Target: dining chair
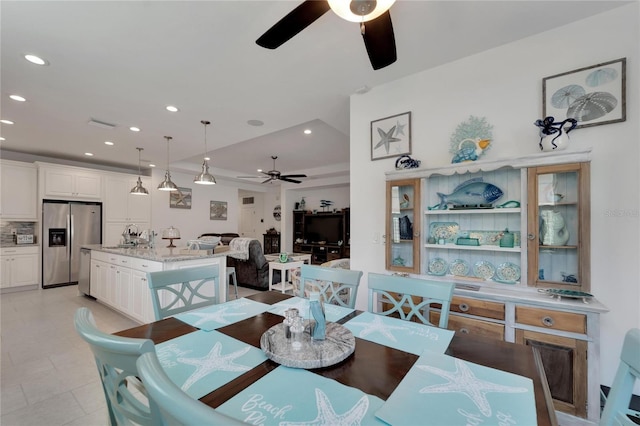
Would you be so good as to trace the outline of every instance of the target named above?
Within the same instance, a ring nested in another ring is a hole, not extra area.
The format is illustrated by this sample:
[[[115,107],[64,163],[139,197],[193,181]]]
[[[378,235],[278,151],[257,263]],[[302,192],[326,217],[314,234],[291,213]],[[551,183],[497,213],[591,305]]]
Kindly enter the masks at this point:
[[[136,362],[140,355],[147,353],[155,353],[155,348],[152,340],[116,336],[105,333],[98,329],[91,311],[85,307],[81,307],[76,311],[74,319],[75,328],[78,333],[89,345],[94,355],[106,400],[110,422],[112,426],[136,423],[142,425],[153,425],[151,407],[143,401],[146,399],[144,388],[137,379],[138,373]]]
[[[631,425],[636,426],[637,424],[628,417],[629,415],[640,420],[640,413],[629,408],[630,402],[636,382],[640,380],[640,329],[634,327],[626,333],[620,357],[620,362],[613,382],[606,400],[599,424],[600,426],[623,425]]]
[[[137,362],[137,367],[141,378],[149,395],[149,403],[153,409],[155,425],[180,425],[191,426],[214,425],[243,425],[247,424],[219,412],[213,408],[190,396],[181,389],[169,378],[161,365],[155,352],[149,352],[140,356]]]
[[[148,284],[151,291],[151,297],[156,321],[176,314],[219,303],[219,265],[208,265],[174,270],[151,272],[147,273]],[[210,282],[214,285],[205,285]]]
[[[358,288],[363,272],[349,269],[333,268],[303,264],[300,269],[299,288],[299,296],[303,297],[310,292],[309,286],[314,291],[319,291],[325,303],[329,303],[350,308],[354,308],[356,300]]]
[[[423,314],[423,310],[428,308],[431,303],[441,304],[440,318],[438,327],[447,328],[449,315],[449,311],[455,285],[453,282],[443,282],[427,280],[396,275],[386,275],[374,273],[368,273],[368,308],[370,312],[386,315],[397,314],[402,320],[411,320],[414,316],[423,323],[432,325]],[[377,295],[377,302],[390,305],[387,309],[376,313],[374,302],[374,295]],[[416,304],[414,297],[418,297],[422,299]],[[393,293],[399,297],[394,297]]]

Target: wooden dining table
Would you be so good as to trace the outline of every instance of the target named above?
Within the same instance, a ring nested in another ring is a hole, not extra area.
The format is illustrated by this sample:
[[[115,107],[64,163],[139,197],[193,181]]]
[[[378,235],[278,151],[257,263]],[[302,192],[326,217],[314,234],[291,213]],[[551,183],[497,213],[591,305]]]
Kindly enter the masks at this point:
[[[539,354],[534,347],[479,337],[474,337],[456,332],[445,354],[450,356],[480,365],[530,378],[533,384],[538,425],[557,425],[556,415]],[[356,347],[354,353],[344,360],[332,366],[310,370],[318,374],[382,399],[387,400],[419,357],[416,355],[356,337]],[[282,316],[267,311],[244,320],[216,329],[221,333],[260,349],[260,337],[271,327],[282,322]],[[164,342],[198,330],[199,329],[172,317],[115,333],[120,336],[151,339],[155,344]],[[203,403],[216,408],[276,368],[278,364],[271,360],[266,360],[251,370],[200,398]],[[274,291],[265,291],[246,298],[266,304],[274,304],[293,296]],[[336,322],[345,323],[362,312],[355,311]]]

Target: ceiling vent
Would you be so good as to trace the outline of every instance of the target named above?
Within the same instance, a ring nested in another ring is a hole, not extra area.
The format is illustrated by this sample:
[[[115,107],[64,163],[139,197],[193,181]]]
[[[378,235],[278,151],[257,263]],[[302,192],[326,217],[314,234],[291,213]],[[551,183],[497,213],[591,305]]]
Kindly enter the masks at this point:
[[[97,127],[105,129],[112,129],[116,127],[116,125],[114,124],[109,123],[93,119],[90,119],[87,124]]]

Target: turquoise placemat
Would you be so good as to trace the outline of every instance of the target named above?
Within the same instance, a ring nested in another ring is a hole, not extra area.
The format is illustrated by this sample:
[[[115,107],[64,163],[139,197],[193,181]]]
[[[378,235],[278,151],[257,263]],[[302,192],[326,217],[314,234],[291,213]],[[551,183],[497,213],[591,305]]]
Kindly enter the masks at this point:
[[[289,426],[298,425],[384,425],[384,423],[375,417],[375,412],[384,404],[381,399],[335,381],[305,370],[280,366],[217,408],[221,412],[250,424]]]
[[[248,318],[266,311],[272,306],[245,298],[241,298],[221,304],[208,306],[200,309],[176,315],[176,318],[188,324],[206,331],[210,331],[239,321]]]
[[[271,305],[269,312],[279,315],[284,316],[284,311],[290,308],[297,308],[301,317],[308,319],[310,318],[309,311],[309,300],[301,297],[293,297]],[[354,309],[346,308],[341,306],[325,303],[324,306],[327,321],[336,322],[354,311]]]
[[[424,424],[425,420],[434,425],[536,425],[537,421],[532,379],[464,361],[442,354],[425,351],[407,374],[376,415],[387,423],[395,425],[413,425]]]
[[[367,312],[362,313],[344,324],[356,337],[367,340],[407,352],[419,355],[425,350],[430,350],[435,352],[444,353],[450,343],[455,332],[410,321],[401,320],[397,318],[380,315]]]
[[[207,332],[201,330],[178,337],[157,345],[156,351],[161,364],[171,380],[179,386],[192,397],[198,399],[253,368],[268,359],[261,350],[232,338],[216,331]]]

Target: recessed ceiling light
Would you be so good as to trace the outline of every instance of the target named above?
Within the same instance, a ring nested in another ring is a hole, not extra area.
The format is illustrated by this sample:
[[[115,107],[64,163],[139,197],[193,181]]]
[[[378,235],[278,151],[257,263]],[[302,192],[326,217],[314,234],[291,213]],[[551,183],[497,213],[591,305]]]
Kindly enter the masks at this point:
[[[140,130],[140,128],[136,127],[130,127],[130,130],[134,132],[139,132]]]
[[[14,100],[17,101],[21,102],[25,102],[27,100],[23,97],[18,95],[10,95],[9,97]]]
[[[156,165],[155,164],[151,164],[150,162],[149,167],[156,167]]]
[[[308,135],[312,133],[312,130],[308,129],[306,129],[303,131],[305,132],[303,133]]]
[[[0,141],[4,141],[6,139],[4,137],[0,137]]]
[[[212,159],[209,157],[204,157],[205,162],[206,161],[210,161]]]
[[[84,155],[87,156],[93,156],[94,154],[89,152],[85,152]]]
[[[105,141],[104,144],[106,145],[113,146],[114,144],[113,142],[109,141]]]
[[[169,105],[170,106],[166,106],[166,110],[170,111],[171,112],[176,112],[180,110],[177,107]]]
[[[25,53],[24,58],[30,62],[37,65],[48,65],[48,61],[39,57],[35,55],[30,54],[26,54]]]
[[[257,169],[257,172],[261,172],[264,170],[260,169]]]
[[[10,120],[5,119],[1,119],[0,122],[6,124],[10,125],[14,124],[14,122]]]
[[[260,126],[264,125],[264,122],[260,120],[254,119],[250,120],[248,120],[247,123],[248,124],[252,126]]]

